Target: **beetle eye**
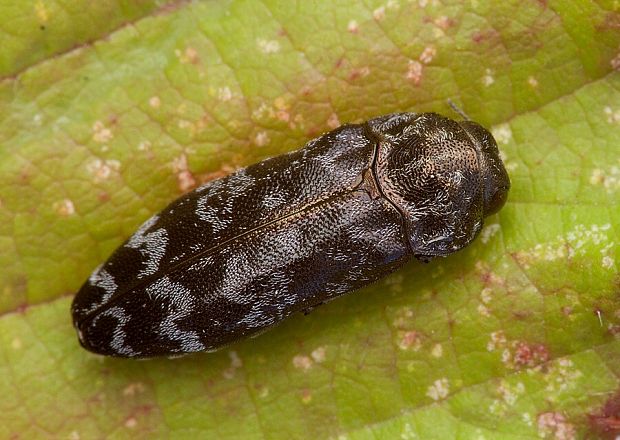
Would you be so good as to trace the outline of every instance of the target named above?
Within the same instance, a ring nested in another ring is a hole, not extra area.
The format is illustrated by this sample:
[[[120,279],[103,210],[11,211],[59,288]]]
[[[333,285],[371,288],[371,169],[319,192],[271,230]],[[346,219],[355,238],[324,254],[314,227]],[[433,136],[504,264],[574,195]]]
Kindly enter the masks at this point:
[[[491,197],[485,201],[485,217],[496,213],[503,207],[506,202],[509,188],[508,186],[501,186],[496,188]]]

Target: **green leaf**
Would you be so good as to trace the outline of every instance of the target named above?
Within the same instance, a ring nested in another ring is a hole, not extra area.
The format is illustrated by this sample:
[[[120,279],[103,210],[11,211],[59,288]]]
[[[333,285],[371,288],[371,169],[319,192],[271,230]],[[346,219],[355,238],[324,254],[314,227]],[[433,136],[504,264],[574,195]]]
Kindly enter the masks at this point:
[[[280,2],[276,1],[106,2],[104,7],[78,0],[0,2],[0,383],[0,438],[196,437],[225,439],[542,438],[566,439],[618,434],[604,406],[620,386],[620,154],[620,7],[616,1],[444,2],[425,0]],[[241,342],[219,353],[144,362],[100,358],[81,350],[70,321],[70,300],[85,279],[144,219],[193,186],[264,158],[300,147],[310,138],[337,125],[395,111],[436,111],[452,115],[445,99],[455,99],[473,119],[494,130],[513,183],[506,208],[490,219],[478,240],[465,251],[427,265],[413,262],[382,282],[321,307],[308,316],[296,316],[257,339]]]

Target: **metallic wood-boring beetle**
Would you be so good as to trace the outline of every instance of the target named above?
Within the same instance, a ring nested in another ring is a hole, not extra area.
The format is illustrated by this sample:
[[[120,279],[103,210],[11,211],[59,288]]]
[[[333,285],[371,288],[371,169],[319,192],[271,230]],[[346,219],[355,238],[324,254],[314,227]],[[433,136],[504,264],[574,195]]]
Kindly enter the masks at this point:
[[[309,142],[302,149],[259,162],[221,179],[211,181],[176,200],[148,220],[91,275],[72,302],[72,317],[82,346],[95,353],[123,357],[173,356],[191,352],[211,351],[269,328],[296,312],[302,312],[372,282],[392,272],[413,257],[424,260],[453,253],[469,244],[482,228],[483,218],[498,211],[505,203],[510,183],[493,136],[479,124],[468,120],[456,121],[434,113],[396,113],[375,118],[361,124],[344,125]]]

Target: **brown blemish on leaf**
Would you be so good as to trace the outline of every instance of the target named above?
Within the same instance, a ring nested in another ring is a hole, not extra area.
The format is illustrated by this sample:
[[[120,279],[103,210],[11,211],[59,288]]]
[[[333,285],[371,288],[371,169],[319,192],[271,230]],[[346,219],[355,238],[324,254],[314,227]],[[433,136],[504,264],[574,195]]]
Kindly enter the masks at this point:
[[[501,41],[500,34],[497,30],[493,29],[487,29],[485,30],[480,30],[476,31],[471,35],[471,39],[474,43],[479,44],[484,42],[488,42],[493,44],[497,43]]]
[[[528,367],[532,367],[547,362],[550,356],[547,348],[545,345],[536,343],[532,344],[521,341],[517,341],[515,345],[513,358],[514,364],[517,368]]]
[[[615,31],[620,30],[620,14],[617,12],[607,12],[602,22],[596,25],[596,30],[601,32],[608,31]]]
[[[493,272],[490,268],[488,264],[481,261],[477,261],[475,267],[480,277],[481,282],[487,287],[494,286],[505,286],[505,279],[498,275]]]
[[[97,197],[100,202],[106,202],[110,200],[111,198],[110,194],[107,192],[103,191],[99,193]]]
[[[548,0],[536,0],[536,2],[542,7],[540,8],[546,9],[548,5]]]
[[[595,412],[588,414],[588,418],[590,430],[597,435],[605,439],[614,440],[620,436],[620,389],[606,401],[602,408]]]
[[[312,394],[311,390],[306,388],[307,389],[303,389],[301,393],[302,397],[301,396],[302,403],[307,404],[309,404],[312,400]]]
[[[533,312],[524,310],[520,310],[518,311],[514,311],[512,312],[512,316],[516,319],[521,321],[525,320],[533,315]]]
[[[348,79],[350,81],[354,81],[360,78],[364,78],[370,74],[370,67],[366,66],[362,67],[353,69],[349,74]]]
[[[410,330],[406,331],[401,331],[397,332],[398,342],[398,347],[403,350],[410,350],[417,351],[421,348],[422,342],[422,334],[414,330]]]
[[[501,329],[500,331],[490,333],[490,339],[487,345],[488,352],[498,351],[501,355],[502,362],[508,369],[519,369],[535,367],[545,363],[549,360],[550,356],[549,350],[544,344],[538,343],[533,343],[521,340],[509,340]]]

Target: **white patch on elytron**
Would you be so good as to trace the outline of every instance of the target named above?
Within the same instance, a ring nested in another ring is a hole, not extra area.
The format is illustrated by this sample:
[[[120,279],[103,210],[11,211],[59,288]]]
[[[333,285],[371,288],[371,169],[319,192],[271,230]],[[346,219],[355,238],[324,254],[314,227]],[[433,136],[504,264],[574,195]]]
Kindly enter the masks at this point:
[[[178,283],[173,282],[166,276],[151,284],[146,290],[147,295],[155,301],[165,307],[166,311],[165,317],[160,324],[159,329],[161,335],[166,337],[171,341],[179,342],[180,346],[179,351],[184,352],[194,352],[203,350],[206,348],[195,331],[189,331],[181,330],[178,326],[177,321],[192,314],[196,306],[196,297],[189,289]]]
[[[280,229],[275,236],[272,231],[268,231],[261,237],[254,237],[247,240],[257,241],[255,246],[247,246],[243,249],[226,255],[224,274],[220,284],[216,290],[229,301],[239,304],[250,304],[254,299],[253,295],[244,296],[240,294],[245,288],[248,281],[274,272],[273,261],[282,261],[289,265],[307,256],[313,250],[305,248],[302,244],[303,234],[298,225],[292,224],[286,229]],[[279,280],[272,278],[273,290],[278,290],[281,295],[285,295],[290,280]],[[253,258],[251,253],[255,248],[263,250],[260,259]],[[244,277],[238,276],[245,273]]]
[[[260,301],[253,301],[251,310],[238,322],[244,324],[249,328],[266,328],[281,320],[287,316],[285,312],[287,306],[294,305],[298,300],[296,295],[289,293],[289,289],[288,285],[292,281],[288,275],[281,271],[270,273],[269,284],[272,292],[270,306],[275,308],[275,310],[271,309],[268,313],[264,309],[264,304]]]
[[[214,235],[216,235],[226,228],[232,223],[234,215],[233,210],[233,206],[237,198],[244,196],[246,192],[252,185],[256,183],[256,178],[246,175],[246,169],[241,169],[226,179],[218,181],[209,187],[201,187],[200,191],[207,191],[205,195],[199,198],[197,202],[196,215],[202,220],[208,223],[212,230]],[[217,203],[213,204],[213,199],[221,198],[225,201],[223,205],[219,207]]]
[[[154,274],[159,269],[159,264],[165,253],[168,240],[167,232],[163,227],[147,234],[144,233],[158,221],[159,216],[155,215],[146,221],[129,240],[125,247],[139,250],[142,255],[147,258],[145,266],[137,275],[138,279]]]
[[[132,317],[125,313],[124,309],[118,306],[114,306],[100,314],[93,320],[92,325],[94,326],[100,317],[108,316],[114,318],[117,322],[112,334],[112,339],[110,342],[110,346],[114,352],[124,355],[131,356],[135,356],[140,354],[125,344],[126,333],[124,327]]]
[[[100,265],[93,271],[88,280],[91,285],[103,289],[105,293],[102,296],[100,301],[92,304],[85,312],[89,313],[107,302],[117,289],[118,287],[114,279],[111,274],[101,267],[104,265]]]
[[[261,204],[263,209],[268,210],[276,209],[281,207],[289,202],[290,197],[285,191],[281,190],[279,191],[274,191],[264,196]]]

